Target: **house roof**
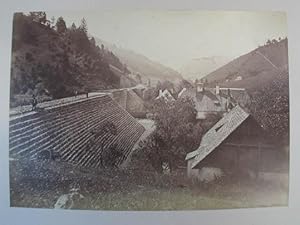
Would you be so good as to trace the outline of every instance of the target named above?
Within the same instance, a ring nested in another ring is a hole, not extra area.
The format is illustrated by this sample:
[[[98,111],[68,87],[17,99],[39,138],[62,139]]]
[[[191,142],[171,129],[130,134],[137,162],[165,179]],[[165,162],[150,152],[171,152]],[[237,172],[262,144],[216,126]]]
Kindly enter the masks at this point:
[[[220,92],[217,96],[215,88],[206,88],[201,92],[197,92],[195,87],[190,89],[188,89],[181,93],[180,97],[182,98],[189,97],[193,99],[195,104],[195,109],[199,112],[222,112],[227,111],[226,108],[227,99],[230,98],[230,101],[236,104],[240,104],[240,105],[245,107],[250,101],[250,97],[247,93],[245,89],[241,88],[237,89],[238,88],[220,88],[219,92]],[[228,94],[228,89],[230,90],[230,94]]]
[[[165,90],[159,93],[159,94],[155,99],[157,100],[161,98],[164,98],[165,101],[174,101],[175,99],[174,97],[168,89],[165,89]]]
[[[123,90],[124,89],[120,90],[112,91],[111,94],[112,98],[123,108],[126,109],[127,99],[127,91],[125,89]]]
[[[133,102],[138,103],[144,105],[144,102],[142,98],[133,90],[128,90],[127,92],[128,98],[129,96],[128,101],[135,101]]]
[[[195,108],[199,113],[199,111],[204,112],[212,112],[226,111],[225,108],[226,100],[227,99],[222,96],[221,95],[217,97],[210,89],[205,89],[201,92],[197,92],[195,87],[187,90],[181,94],[181,98],[189,97],[192,98],[195,104]]]
[[[111,95],[114,100],[124,109],[127,111],[133,110],[131,109],[133,108],[129,106],[136,105],[141,105],[142,107],[146,107],[145,106],[143,99],[133,90],[129,89],[124,89],[122,90],[118,90],[111,92]],[[136,107],[135,111],[137,109]]]
[[[83,101],[76,101],[75,103],[66,105],[64,104],[60,107],[48,108],[34,114],[30,114],[19,118],[10,120],[9,129],[10,158],[30,158],[35,159],[42,152],[47,151],[59,154],[62,160],[82,166],[93,167],[101,167],[101,160],[106,158],[112,150],[121,154],[113,156],[117,166],[124,162],[145,130],[144,127],[115,101],[107,95],[91,98],[87,98]]]
[[[127,93],[127,99],[126,110],[130,113],[132,114],[137,113],[144,113],[146,109],[146,107],[144,101],[136,92],[132,90],[128,90]]]
[[[243,123],[250,115],[246,112],[238,105],[227,114],[214,125],[202,138],[199,148],[196,150],[187,154],[186,160],[193,160],[192,164],[192,168],[194,167],[208,155],[218,147],[223,141]]]

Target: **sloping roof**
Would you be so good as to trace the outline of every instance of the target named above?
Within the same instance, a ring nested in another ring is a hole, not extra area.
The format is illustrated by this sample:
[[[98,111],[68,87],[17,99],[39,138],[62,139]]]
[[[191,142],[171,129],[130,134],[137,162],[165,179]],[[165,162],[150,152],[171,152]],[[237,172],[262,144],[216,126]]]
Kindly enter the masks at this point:
[[[180,98],[183,93],[187,90],[187,88],[183,88],[178,94],[178,98]]]
[[[135,114],[133,113],[141,113],[145,112],[146,109],[145,104],[143,99],[132,90],[128,90],[127,93],[127,99],[126,110],[133,115]]]
[[[249,95],[245,89],[243,88],[229,88],[230,92],[230,96],[232,100],[239,104],[240,106],[245,107],[251,102],[251,99]],[[228,94],[228,88],[220,88],[220,92],[226,96],[227,98]]]
[[[192,164],[192,168],[194,167],[216,148],[234,131],[247,119],[250,115],[246,112],[238,105],[234,108],[214,125],[202,138],[199,148],[196,150],[187,154],[186,160],[193,160]]]
[[[181,98],[183,98],[187,97],[192,98],[195,104],[195,108],[199,113],[199,111],[204,112],[214,112],[225,111],[226,98],[220,95],[221,96],[216,96],[213,92],[212,90],[208,89],[205,88],[202,92],[198,92],[197,93],[196,88],[192,88],[185,91],[181,94]]]
[[[144,105],[144,102],[142,98],[133,90],[128,90],[128,101],[132,101],[137,102],[140,104]]]
[[[120,89],[122,90],[116,90],[111,92],[111,95],[114,100],[123,108],[126,109],[127,101],[127,91],[124,89]]]
[[[157,100],[161,98],[164,98],[165,101],[174,101],[175,99],[175,98],[168,89],[166,89],[160,93],[159,94],[155,99]]]
[[[145,108],[144,100],[134,91],[130,89],[121,89],[123,90],[119,90],[113,91],[111,93],[111,97],[124,109],[128,112],[130,113],[135,112],[140,112],[144,110]]]
[[[205,88],[203,92],[198,92],[197,93],[196,88],[190,88],[182,93],[180,97],[183,98],[187,97],[192,98],[195,104],[195,109],[199,112],[223,112],[227,111],[226,108],[226,103],[229,96],[231,102],[237,104],[237,103],[242,106],[245,107],[250,101],[250,97],[247,93],[245,89],[239,88],[241,89],[234,88],[220,88],[220,93],[217,95],[215,91],[215,88]],[[228,89],[230,90],[230,95],[228,95]]]
[[[101,167],[101,162],[113,149],[120,154],[114,158],[117,165],[121,164],[127,157],[145,130],[143,126],[125,110],[110,97],[105,95],[86,99],[58,107],[48,109],[11,120],[9,126],[9,148],[11,158],[37,158],[41,153],[46,151],[59,154],[62,160],[73,163],[77,165],[91,167]],[[112,131],[105,129],[111,123],[114,127]]]

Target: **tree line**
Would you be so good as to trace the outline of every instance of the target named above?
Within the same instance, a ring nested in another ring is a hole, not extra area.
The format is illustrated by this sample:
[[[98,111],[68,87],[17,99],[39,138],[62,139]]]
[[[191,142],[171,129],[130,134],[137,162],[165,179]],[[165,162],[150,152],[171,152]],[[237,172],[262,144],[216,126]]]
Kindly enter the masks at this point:
[[[21,13],[15,13],[13,23],[13,33],[12,52],[13,54],[11,72],[11,105],[16,106],[24,103],[18,100],[17,96],[30,96],[34,94],[42,98],[46,96],[53,98],[59,98],[74,95],[74,90],[79,93],[88,91],[94,89],[99,89],[118,88],[120,84],[120,78],[110,70],[109,64],[113,65],[126,73],[129,73],[127,67],[110,51],[103,45],[97,45],[95,38],[88,35],[88,25],[84,17],[82,19],[80,25],[76,27],[75,22],[68,28],[65,21],[62,17],[48,19],[45,12],[31,12],[27,14]]]

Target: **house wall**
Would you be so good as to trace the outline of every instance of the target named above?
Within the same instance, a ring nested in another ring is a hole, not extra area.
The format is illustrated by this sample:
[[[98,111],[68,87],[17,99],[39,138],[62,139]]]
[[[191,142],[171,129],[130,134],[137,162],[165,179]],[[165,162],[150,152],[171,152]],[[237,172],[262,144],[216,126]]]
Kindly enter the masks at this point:
[[[250,116],[228,137],[226,139],[223,143],[224,144],[233,143],[237,144],[252,145],[257,145],[258,147],[259,143],[262,145],[271,144],[273,144],[267,140],[269,140],[265,132],[256,121],[252,116]]]
[[[134,92],[133,91],[129,91],[127,96],[126,109],[133,117],[141,118],[145,118],[146,116],[146,108],[145,108],[143,100]]]
[[[218,148],[204,159],[200,164],[199,162],[198,168],[207,167],[213,167],[220,168],[225,171],[231,172],[235,172],[256,171],[258,168],[258,155],[259,151],[255,148],[240,148],[224,146],[221,146]]]
[[[237,172],[247,172],[251,171],[255,173],[261,171],[273,171],[277,170],[278,165],[283,161],[279,150],[271,146],[264,131],[251,116],[238,128],[218,147],[197,165],[194,172],[190,167],[188,174],[192,176],[199,173],[199,169],[206,167],[213,168],[220,168],[224,171]],[[188,162],[188,168],[192,163]],[[269,146],[271,147],[264,147]]]
[[[194,169],[192,169],[192,160],[188,160],[187,163],[187,176],[191,178],[193,177],[197,177],[199,172],[199,169],[198,168]]]

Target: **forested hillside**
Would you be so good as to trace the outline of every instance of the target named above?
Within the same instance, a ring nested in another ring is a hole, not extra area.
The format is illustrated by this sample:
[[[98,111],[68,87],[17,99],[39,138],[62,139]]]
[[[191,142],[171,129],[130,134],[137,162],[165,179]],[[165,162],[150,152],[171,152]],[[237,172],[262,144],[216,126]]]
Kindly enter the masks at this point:
[[[289,83],[288,60],[288,40],[286,38],[277,40],[275,39],[267,41],[264,46],[261,46],[247,54],[244,55],[234,60],[208,75],[206,77],[210,83],[210,85],[214,85],[218,84],[223,87],[239,87],[246,88],[252,99],[250,110],[252,114],[274,139],[285,146],[287,146],[289,142]]]
[[[278,143],[288,147],[289,141],[289,91],[289,86],[288,71],[282,71],[278,76],[274,77],[274,79],[259,90],[256,90],[252,95],[252,104],[250,107],[251,112],[254,116],[273,137]]]
[[[129,72],[125,65],[110,51],[103,46],[96,45],[95,38],[88,38],[88,25],[83,17],[81,23],[78,27],[73,23],[71,27],[67,27],[63,17],[47,19],[46,13],[42,12],[28,13],[30,14],[17,13],[14,15],[13,26],[11,76],[11,106],[14,106],[28,103],[29,99],[34,95],[41,100],[64,97],[78,93],[102,89],[116,88],[120,87],[121,76],[115,73],[110,69],[110,65],[124,72],[124,76]]]
[[[223,86],[234,87],[244,87],[250,89],[259,89],[266,84],[270,83],[279,72],[284,69],[288,70],[288,55],[287,38],[276,40],[277,39],[270,40],[264,45],[259,47],[247,54],[241,56],[232,61],[204,77],[207,78],[210,83],[217,83]]]

